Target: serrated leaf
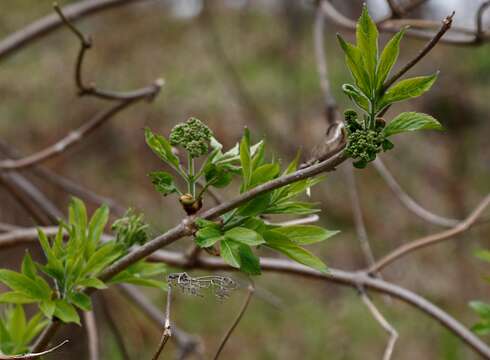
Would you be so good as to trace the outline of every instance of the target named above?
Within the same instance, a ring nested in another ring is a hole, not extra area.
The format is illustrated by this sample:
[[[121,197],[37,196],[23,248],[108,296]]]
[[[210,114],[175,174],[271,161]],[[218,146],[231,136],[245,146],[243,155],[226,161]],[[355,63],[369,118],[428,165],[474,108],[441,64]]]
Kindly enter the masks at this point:
[[[258,167],[254,170],[251,179],[250,183],[249,188],[253,188],[259,185],[269,181],[275,178],[279,175],[280,169],[280,165],[277,163],[272,163],[270,164],[265,164]]]
[[[224,235],[226,240],[231,240],[247,245],[252,246],[256,246],[264,243],[265,242],[261,235],[253,230],[243,227],[235,227],[227,231],[226,231]]]
[[[252,199],[243,205],[239,207],[237,213],[243,217],[254,216],[258,215],[264,212],[270,206],[271,192],[266,193],[258,196]]]
[[[42,314],[38,312],[28,321],[22,340],[24,344],[29,344],[42,330],[48,323],[48,321],[44,320]]]
[[[391,87],[387,90],[381,99],[379,105],[378,103],[377,111],[381,111],[386,106],[393,103],[418,97],[426,92],[430,89],[437,78],[437,74],[427,76],[421,76],[402,80]]]
[[[108,221],[109,215],[109,209],[107,205],[103,205],[95,211],[90,220],[88,227],[88,237],[87,256],[91,256],[95,250],[100,240],[101,236]]]
[[[211,246],[222,239],[222,233],[219,227],[211,226],[207,226],[197,231],[195,240],[197,245],[202,248],[206,248]]]
[[[17,291],[10,291],[0,294],[0,303],[24,304],[25,304],[37,302],[40,300],[31,297],[21,292]]]
[[[327,266],[321,260],[311,253],[305,249],[299,246],[284,235],[273,231],[267,231],[263,235],[267,246],[277,251],[282,253],[295,261],[317,270],[324,273],[328,271]]]
[[[368,75],[365,71],[361,52],[357,47],[347,42],[337,33],[337,38],[340,45],[345,54],[345,59],[347,66],[351,73],[351,74],[357,85],[365,94],[370,94],[370,90],[369,79]]]
[[[158,157],[173,167],[177,169],[179,166],[179,161],[178,157],[173,154],[171,145],[164,137],[153,133],[149,128],[145,128],[145,139],[147,144]]]
[[[279,227],[272,230],[272,231],[280,233],[288,237],[289,239],[298,244],[304,245],[317,243],[325,240],[340,232],[338,231],[330,231],[321,227],[312,225],[293,225],[291,226]]]
[[[80,292],[77,292],[73,294],[69,298],[73,305],[84,311],[88,311],[92,310],[92,304],[91,300],[89,296],[85,294]]]
[[[356,26],[356,35],[357,45],[362,55],[363,61],[370,80],[371,88],[374,88],[375,82],[378,53],[378,31],[374,22],[369,15],[368,10],[366,5],[364,5],[361,15]]]
[[[377,85],[376,87],[378,91],[383,87],[384,81],[385,81],[398,58],[400,45],[400,42],[406,30],[405,28],[394,35],[388,42],[382,52],[380,58],[377,69]]]
[[[369,111],[369,104],[370,104],[369,100],[362,92],[362,91],[353,85],[349,84],[344,84],[342,87],[343,92],[358,106],[363,109],[367,111]]]
[[[232,180],[232,174],[224,166],[211,163],[205,167],[204,173],[205,177],[207,183],[215,187],[219,188],[226,187]]]
[[[0,281],[6,285],[13,290],[20,292],[32,298],[41,300],[44,299],[48,299],[51,295],[51,290],[48,285],[43,279],[39,277],[35,280],[31,279],[23,274],[15,272],[10,270],[2,269],[0,272]]]
[[[39,304],[39,308],[44,315],[48,318],[52,318],[54,314],[56,307],[56,305],[54,301],[50,300],[45,300]]]
[[[88,288],[102,289],[106,289],[107,287],[107,285],[103,282],[100,280],[96,278],[87,278],[77,282],[78,287],[79,286],[82,286]]]
[[[261,274],[259,258],[255,255],[250,247],[242,244],[238,248],[238,252],[240,260],[240,270],[250,275],[259,275]]]
[[[239,244],[232,241],[232,240],[225,239],[220,242],[220,250],[221,256],[225,262],[231,266],[236,268],[240,268],[241,263],[240,262],[240,255],[238,251],[239,245]]]
[[[25,275],[33,280],[37,279],[36,278],[37,272],[36,266],[33,261],[28,250],[26,252],[23,259],[21,267],[21,272]]]
[[[387,137],[396,134],[404,132],[416,131],[421,130],[443,130],[442,125],[435,119],[431,116],[426,114],[414,112],[404,112],[395,117],[383,130],[383,132]]]
[[[158,192],[165,196],[172,193],[176,193],[179,191],[175,185],[173,178],[169,173],[162,171],[155,171],[150,173],[149,172],[149,176],[153,185]]]
[[[65,323],[75,323],[80,325],[80,319],[76,309],[72,304],[70,304],[65,300],[56,300],[55,304],[55,308],[54,315],[56,317]]]

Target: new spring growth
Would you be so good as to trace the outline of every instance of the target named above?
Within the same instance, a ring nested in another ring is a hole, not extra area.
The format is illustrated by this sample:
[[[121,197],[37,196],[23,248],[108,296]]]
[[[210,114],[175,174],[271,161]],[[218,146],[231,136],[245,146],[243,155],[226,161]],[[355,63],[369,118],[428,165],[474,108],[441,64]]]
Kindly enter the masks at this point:
[[[186,150],[191,158],[197,158],[208,153],[209,149],[209,143],[213,134],[209,128],[197,118],[191,117],[185,123],[181,123],[175,126],[171,131],[169,138],[170,144],[173,146],[180,146]]]

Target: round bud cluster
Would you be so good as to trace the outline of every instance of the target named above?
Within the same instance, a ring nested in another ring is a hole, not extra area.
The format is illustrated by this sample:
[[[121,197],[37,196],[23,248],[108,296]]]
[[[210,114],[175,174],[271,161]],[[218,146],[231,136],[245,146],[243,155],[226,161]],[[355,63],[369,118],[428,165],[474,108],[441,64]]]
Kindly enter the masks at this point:
[[[196,158],[208,153],[209,142],[213,134],[209,128],[197,118],[191,118],[184,123],[179,124],[174,127],[171,132],[169,138],[171,145],[175,146],[180,145],[188,152],[191,158]]]
[[[363,163],[367,163],[374,160],[376,158],[376,154],[382,151],[382,145],[384,141],[384,137],[383,134],[374,130],[357,130],[348,135],[348,145],[346,149],[346,153],[352,158],[356,160],[360,160],[362,164]]]

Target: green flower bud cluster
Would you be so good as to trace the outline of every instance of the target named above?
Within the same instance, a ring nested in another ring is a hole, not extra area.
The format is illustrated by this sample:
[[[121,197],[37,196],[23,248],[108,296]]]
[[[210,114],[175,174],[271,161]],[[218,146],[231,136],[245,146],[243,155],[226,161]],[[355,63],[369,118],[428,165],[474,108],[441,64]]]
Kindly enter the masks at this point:
[[[144,223],[142,214],[136,214],[132,209],[128,209],[122,218],[116,220],[112,225],[112,229],[115,234],[116,243],[123,245],[127,249],[136,244],[143,245],[147,240],[147,235],[146,230],[148,226]]]
[[[368,163],[375,160],[377,153],[391,149],[393,145],[390,141],[386,139],[383,132],[384,122],[382,119],[377,119],[375,129],[365,129],[363,125],[358,120],[357,113],[352,110],[348,110],[344,113],[348,138],[348,143],[345,150],[345,154],[356,161],[352,164],[358,168],[362,168],[366,167]]]
[[[197,158],[208,153],[209,149],[209,143],[213,134],[211,130],[203,123],[198,119],[192,117],[185,122],[177,125],[173,128],[170,134],[169,138],[171,146],[176,146],[178,145],[184,148],[189,154],[191,158]]]

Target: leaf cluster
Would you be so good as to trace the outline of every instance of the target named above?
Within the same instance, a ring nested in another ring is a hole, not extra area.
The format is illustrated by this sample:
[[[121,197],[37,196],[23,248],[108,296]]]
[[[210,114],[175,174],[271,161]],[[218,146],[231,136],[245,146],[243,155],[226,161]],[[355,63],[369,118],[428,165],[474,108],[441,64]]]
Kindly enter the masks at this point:
[[[105,268],[127,253],[129,246],[142,239],[141,217],[130,215],[115,222],[116,239],[102,242],[102,236],[109,217],[108,206],[102,206],[95,211],[91,218],[88,218],[85,206],[81,200],[75,198],[70,202],[68,223],[61,222],[56,236],[50,241],[42,229],[38,229],[39,241],[46,259],[46,264],[35,263],[28,252],[24,256],[20,272],[4,269],[0,269],[0,281],[12,290],[0,295],[0,302],[18,304],[37,303],[42,313],[48,318],[56,317],[66,323],[73,322],[79,324],[77,309],[88,311],[92,309],[91,298],[83,291],[88,288],[104,289],[108,285],[97,277]],[[155,265],[144,262],[140,262],[124,270],[108,282],[124,282],[166,288],[166,284],[149,278],[165,270],[160,264],[158,273]],[[45,276],[51,280],[53,287],[46,281]]]
[[[485,302],[479,301],[471,301],[469,304],[470,306],[480,318],[478,322],[474,326],[473,324],[472,330],[476,333],[482,335],[486,335],[490,334],[490,304]],[[477,257],[486,262],[490,263],[490,251],[486,250],[479,250],[476,254]],[[488,276],[484,279],[490,283],[490,277]]]
[[[362,168],[375,159],[377,153],[391,149],[394,145],[386,138],[399,133],[427,129],[442,130],[439,122],[427,114],[412,112],[401,113],[385,126],[385,122],[380,117],[391,104],[417,97],[430,90],[437,77],[437,73],[429,76],[420,76],[406,79],[393,83],[388,78],[390,73],[398,58],[400,43],[406,30],[405,28],[393,36],[379,55],[378,46],[378,31],[376,25],[369,15],[367,8],[364,4],[363,10],[356,27],[356,45],[347,42],[341,36],[337,35],[339,44],[345,54],[345,61],[355,84],[344,84],[342,90],[360,110],[361,116],[352,110],[346,120],[348,135],[348,145],[346,149],[346,154],[355,160],[354,166]]]

